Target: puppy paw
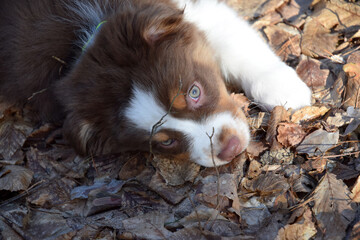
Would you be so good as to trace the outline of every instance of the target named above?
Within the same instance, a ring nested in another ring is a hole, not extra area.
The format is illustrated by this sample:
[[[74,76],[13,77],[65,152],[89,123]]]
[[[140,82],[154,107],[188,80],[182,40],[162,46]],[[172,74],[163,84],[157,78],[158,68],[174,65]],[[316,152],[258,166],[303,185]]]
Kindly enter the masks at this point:
[[[253,98],[255,102],[259,104],[259,106],[267,110],[270,110],[276,106],[281,105],[288,109],[289,108],[298,109],[305,106],[311,105],[311,91],[309,87],[301,80],[293,69],[284,64],[268,72],[261,73],[256,80],[255,84],[251,86],[250,94]]]

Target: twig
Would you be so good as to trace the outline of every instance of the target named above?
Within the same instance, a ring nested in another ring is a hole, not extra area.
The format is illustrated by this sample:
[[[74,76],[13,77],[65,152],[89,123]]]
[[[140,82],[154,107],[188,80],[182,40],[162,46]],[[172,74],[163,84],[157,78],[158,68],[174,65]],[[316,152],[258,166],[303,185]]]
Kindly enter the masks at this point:
[[[354,155],[360,153],[360,151],[354,151],[356,152],[346,153],[335,155],[334,155],[321,156],[321,158],[327,158],[325,159],[330,158],[334,158],[338,157],[347,156]],[[308,159],[312,159],[311,160],[319,158],[320,157],[311,157]]]
[[[52,58],[64,65],[67,65],[67,63],[63,60],[58,57],[54,56],[52,56]]]
[[[220,175],[217,167],[215,163],[214,156],[213,143],[212,139],[214,135],[214,126],[212,129],[212,133],[210,136],[207,132],[206,134],[209,138],[210,142],[211,152],[212,160],[214,167],[215,168],[218,180],[217,183],[217,208],[219,205],[220,201],[219,197],[220,198],[219,194],[220,192]]]
[[[47,91],[47,88],[45,88],[41,90],[34,93],[27,99],[28,101],[34,98],[35,96],[44,92]]]
[[[163,119],[169,114],[170,114],[172,107],[176,99],[180,94],[181,96],[182,82],[181,78],[180,76],[179,83],[179,88],[177,92],[177,93],[172,100],[172,101],[168,110],[161,118],[158,122],[153,125],[152,128],[150,135],[149,142],[149,146],[150,156],[153,155],[154,155],[152,149],[152,140],[153,136],[159,127],[164,124]]]

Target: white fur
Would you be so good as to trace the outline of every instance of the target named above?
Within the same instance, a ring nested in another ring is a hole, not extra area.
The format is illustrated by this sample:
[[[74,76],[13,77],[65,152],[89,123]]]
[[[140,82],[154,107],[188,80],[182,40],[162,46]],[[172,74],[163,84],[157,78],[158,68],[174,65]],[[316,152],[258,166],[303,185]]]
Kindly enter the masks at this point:
[[[185,18],[190,22],[194,23],[200,30],[204,31],[210,44],[214,49],[223,73],[226,78],[227,76],[241,86],[247,95],[264,108],[269,110],[278,105],[282,105],[288,108],[298,108],[311,104],[311,91],[302,80],[298,77],[294,70],[281,61],[269,47],[247,23],[239,17],[236,12],[224,3],[217,0],[200,0],[196,1],[188,0],[173,0],[181,9],[185,8]]]
[[[212,139],[213,143],[214,159],[216,165],[221,165],[227,163],[215,157],[221,152],[221,145],[219,141],[219,136],[223,127],[227,126],[238,131],[237,135],[241,136],[247,143],[250,138],[249,130],[246,123],[239,119],[233,117],[231,113],[227,112],[223,112],[203,119],[199,122],[187,119],[179,119],[169,115],[165,117],[162,125],[156,130],[169,129],[181,132],[186,135],[191,145],[189,151],[191,160],[203,166],[209,167],[213,166],[209,135],[211,135],[214,127],[214,135]],[[137,87],[133,88],[133,97],[125,111],[125,115],[129,121],[136,125],[136,127],[147,131],[151,133],[153,127],[167,112],[156,100],[154,96],[151,92],[147,92]]]

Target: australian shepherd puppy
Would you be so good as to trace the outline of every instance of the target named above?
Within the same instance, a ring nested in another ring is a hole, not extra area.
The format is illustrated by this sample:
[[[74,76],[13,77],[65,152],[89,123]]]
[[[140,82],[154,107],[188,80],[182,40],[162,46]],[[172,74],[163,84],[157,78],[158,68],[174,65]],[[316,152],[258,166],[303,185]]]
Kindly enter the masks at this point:
[[[284,64],[242,19],[222,1],[212,0],[42,0],[0,0],[0,101],[4,103],[29,106],[35,120],[52,121],[64,119],[64,134],[80,155],[101,154],[130,150],[149,151],[151,145],[153,153],[174,157],[186,157],[203,166],[213,166],[212,155],[217,165],[228,163],[247,147],[250,137],[246,118],[226,89],[224,81],[229,81],[242,88],[249,98],[268,110],[277,105],[294,108],[310,105],[311,92],[291,68]],[[212,133],[213,149],[208,138]]]

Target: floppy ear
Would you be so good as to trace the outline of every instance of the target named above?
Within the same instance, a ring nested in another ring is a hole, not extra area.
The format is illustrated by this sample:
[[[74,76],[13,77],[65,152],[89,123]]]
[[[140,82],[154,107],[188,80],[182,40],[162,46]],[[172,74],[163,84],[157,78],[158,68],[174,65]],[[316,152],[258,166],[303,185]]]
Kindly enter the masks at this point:
[[[172,36],[180,29],[182,24],[184,10],[176,10],[176,11],[172,11],[167,13],[161,13],[161,15],[145,29],[143,36],[145,40],[149,45],[153,46],[162,41]]]

